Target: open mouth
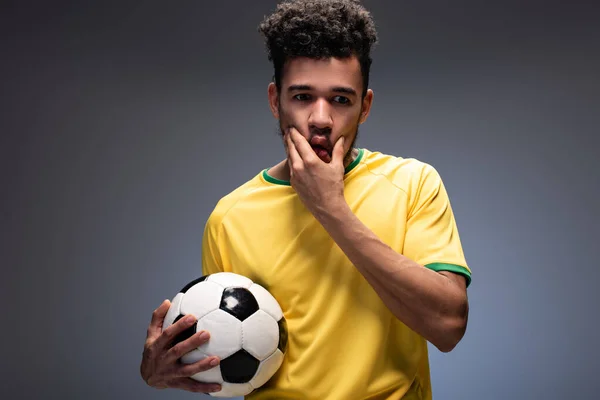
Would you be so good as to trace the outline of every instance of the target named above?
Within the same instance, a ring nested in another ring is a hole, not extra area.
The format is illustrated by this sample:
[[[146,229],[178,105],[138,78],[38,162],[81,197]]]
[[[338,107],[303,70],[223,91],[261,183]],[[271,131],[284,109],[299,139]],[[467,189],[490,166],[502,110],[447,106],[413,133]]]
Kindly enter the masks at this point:
[[[329,138],[323,135],[315,135],[310,138],[309,142],[313,150],[322,161],[329,163],[331,160],[332,153],[330,145]]]
[[[313,151],[317,154],[317,156],[323,160],[323,161],[328,162],[331,160],[331,156],[329,152],[325,147],[319,145],[315,145],[313,146],[312,147]]]

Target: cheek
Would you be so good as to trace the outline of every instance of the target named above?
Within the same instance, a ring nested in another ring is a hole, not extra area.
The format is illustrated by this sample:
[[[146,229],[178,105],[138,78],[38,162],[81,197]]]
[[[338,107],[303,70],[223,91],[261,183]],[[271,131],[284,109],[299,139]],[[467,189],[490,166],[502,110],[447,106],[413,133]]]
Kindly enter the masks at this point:
[[[281,121],[293,122],[295,119],[295,113],[293,109],[293,108],[286,104],[280,104],[279,109],[279,116]]]
[[[299,131],[303,133],[308,130],[308,114],[303,113],[302,110],[297,110],[286,108],[280,107],[279,112],[279,118],[281,126],[288,126],[292,125],[296,127]]]
[[[352,115],[353,116],[344,117],[343,121],[341,125],[343,126],[341,129],[341,134],[348,138],[349,136],[353,136],[356,132],[358,128],[360,120],[360,113],[358,116]]]

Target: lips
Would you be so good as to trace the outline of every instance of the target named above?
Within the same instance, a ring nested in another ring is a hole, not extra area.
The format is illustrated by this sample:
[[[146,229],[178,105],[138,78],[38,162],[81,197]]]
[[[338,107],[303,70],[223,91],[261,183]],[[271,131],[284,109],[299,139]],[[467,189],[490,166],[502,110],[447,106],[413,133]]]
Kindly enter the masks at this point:
[[[313,150],[321,160],[327,163],[331,162],[331,156],[332,152],[331,147],[329,141],[326,137],[322,136],[313,136],[309,141],[310,144]]]
[[[309,142],[313,149],[321,149],[325,150],[329,155],[331,152],[331,147],[329,141],[326,137],[322,136],[313,136],[310,140]]]

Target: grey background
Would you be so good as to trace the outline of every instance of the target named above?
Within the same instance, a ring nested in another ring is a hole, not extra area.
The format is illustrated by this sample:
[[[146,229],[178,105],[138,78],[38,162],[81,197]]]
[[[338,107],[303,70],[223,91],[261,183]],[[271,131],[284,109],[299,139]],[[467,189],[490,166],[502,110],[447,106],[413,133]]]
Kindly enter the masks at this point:
[[[44,2],[9,1],[1,3],[1,84],[0,130],[2,303],[3,307],[1,397],[15,399],[200,399],[203,395],[147,388],[138,374],[142,348],[152,309],[201,272],[200,243],[204,222],[219,198],[285,156],[265,97],[272,71],[255,27],[276,1],[158,1]],[[376,19],[380,36],[371,76],[375,97],[372,114],[361,130],[359,146],[428,162],[440,170],[450,195],[473,280],[469,293],[471,308],[469,326],[463,341],[449,355],[430,349],[434,399],[599,399],[598,304],[599,173],[598,146],[600,71],[598,18],[593,2],[496,1],[492,2],[365,1]]]

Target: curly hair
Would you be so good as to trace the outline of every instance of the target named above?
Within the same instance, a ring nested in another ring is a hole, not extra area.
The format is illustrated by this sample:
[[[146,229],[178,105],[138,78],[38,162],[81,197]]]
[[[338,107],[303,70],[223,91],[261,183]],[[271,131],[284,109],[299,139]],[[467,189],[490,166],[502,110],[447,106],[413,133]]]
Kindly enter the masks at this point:
[[[363,98],[366,93],[369,81],[369,73],[372,62],[370,54],[372,49],[378,40],[374,22],[369,12],[362,6],[358,0],[289,0],[279,4],[273,14],[265,17],[258,27],[258,31],[264,36],[269,61],[272,61],[274,68],[274,82],[280,92],[283,66],[289,58],[300,57],[307,57],[317,59],[323,59],[333,57],[340,58],[357,57],[361,67],[361,72],[363,79]]]

